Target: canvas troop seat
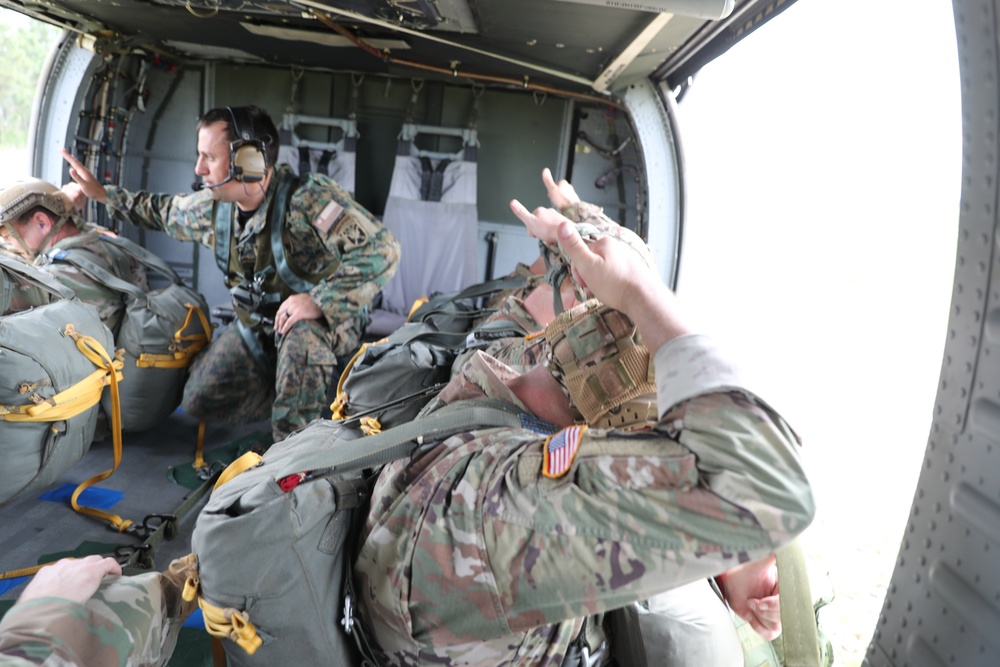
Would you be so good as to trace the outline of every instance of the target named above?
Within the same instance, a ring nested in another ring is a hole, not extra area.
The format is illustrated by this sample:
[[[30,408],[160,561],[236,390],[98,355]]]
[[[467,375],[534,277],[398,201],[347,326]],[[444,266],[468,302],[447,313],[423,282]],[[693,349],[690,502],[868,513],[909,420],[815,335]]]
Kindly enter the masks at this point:
[[[310,173],[321,173],[329,176],[336,181],[353,196],[355,189],[357,126],[356,121],[285,113],[279,131],[280,143],[278,163],[287,163],[296,174],[300,176]],[[340,135],[339,139],[328,141],[305,138],[303,126],[307,126],[336,132]]]
[[[399,240],[402,251],[397,273],[383,288],[381,306],[374,310],[367,335],[378,337],[395,330],[405,321],[411,307],[416,300],[434,293],[458,291],[476,282],[478,220],[477,197],[477,134],[475,130],[406,123],[400,132],[397,154],[383,221],[384,226]],[[459,139],[462,147],[453,154],[419,149],[415,140],[422,135]]]

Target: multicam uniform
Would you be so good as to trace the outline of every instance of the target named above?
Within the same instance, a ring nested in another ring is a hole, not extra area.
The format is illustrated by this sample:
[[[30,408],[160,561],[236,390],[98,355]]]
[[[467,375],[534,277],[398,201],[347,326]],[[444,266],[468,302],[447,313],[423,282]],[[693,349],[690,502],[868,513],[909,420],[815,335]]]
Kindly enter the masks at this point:
[[[4,667],[26,667],[32,665],[51,667],[85,667],[150,666],[166,664],[173,651],[184,615],[178,611],[177,589],[165,584],[160,573],[145,573],[140,575],[107,579],[92,599],[84,605],[66,599],[47,597],[16,604],[0,621],[0,664]]]
[[[291,194],[283,222],[282,239],[288,263],[297,275],[316,278],[309,294],[324,315],[320,319],[299,321],[277,342],[271,323],[255,324],[255,331],[276,372],[264,371],[254,360],[236,326],[227,327],[194,362],[181,406],[192,415],[208,420],[241,424],[270,416],[276,441],[320,415],[327,389],[335,377],[337,358],[357,348],[365,323],[365,308],[398,267],[399,243],[339,185],[323,174],[308,174]],[[278,182],[292,176],[287,165],[276,169],[265,201],[241,229],[234,219],[229,239],[216,239],[216,204],[208,190],[188,195],[133,193],[117,187],[107,187],[107,209],[139,226],[160,230],[180,240],[197,242],[214,249],[218,240],[231,250],[226,280],[231,288],[276,266],[269,237],[268,203],[274,200]],[[284,299],[295,292],[273,272],[266,288]],[[278,302],[258,314],[273,319]],[[248,313],[237,311],[249,325]]]
[[[743,386],[731,367],[705,336],[686,335],[666,343],[654,355],[660,420],[652,431],[629,433],[574,427],[551,439],[530,430],[496,429],[456,435],[426,450],[418,459],[388,465],[377,482],[355,569],[360,610],[385,665],[559,665],[585,618],[724,571],[740,563],[761,558],[791,540],[809,524],[814,510],[811,493],[797,453],[797,439],[782,418]],[[472,357],[460,377],[467,396],[492,395],[512,400],[502,387],[503,368],[483,357]],[[579,446],[562,458],[567,470],[552,470],[555,453]]]

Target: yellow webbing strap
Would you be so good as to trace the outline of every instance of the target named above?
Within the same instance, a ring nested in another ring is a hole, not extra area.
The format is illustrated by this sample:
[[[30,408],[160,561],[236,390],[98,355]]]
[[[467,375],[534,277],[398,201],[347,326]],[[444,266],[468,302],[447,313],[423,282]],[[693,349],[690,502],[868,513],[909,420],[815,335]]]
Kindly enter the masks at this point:
[[[422,296],[414,301],[407,315],[406,321],[409,322],[415,312],[421,307],[429,301],[428,296]]]
[[[386,342],[386,337],[374,343],[363,343],[359,349],[346,365],[338,380],[336,396],[330,407],[332,413],[331,420],[336,421],[346,418],[348,416],[344,410],[348,398],[343,388],[347,378],[351,370],[370,345]]]
[[[206,427],[206,422],[200,419],[199,424],[195,455],[192,467],[197,470],[206,467],[207,465],[203,455],[204,451],[204,438]]]
[[[262,460],[262,456],[252,451],[248,451],[233,461],[223,470],[215,484],[213,490],[218,488],[229,481],[237,475],[249,469],[257,466]]]
[[[363,432],[367,435],[374,435],[382,432],[382,428],[380,423],[376,418],[370,417],[365,417],[360,420],[360,425]]]
[[[1,573],[0,574],[0,580],[12,579],[36,574],[42,567],[51,564],[56,561],[51,561],[51,562]]]
[[[83,354],[95,364],[104,368],[110,378],[111,410],[111,428],[113,441],[114,461],[111,469],[95,475],[77,486],[71,497],[71,507],[79,513],[109,522],[112,528],[124,533],[132,524],[132,521],[123,519],[117,515],[94,508],[78,504],[78,497],[89,487],[111,476],[119,466],[122,456],[122,438],[120,408],[120,399],[118,383],[122,376],[116,371],[122,367],[122,363],[119,359],[111,360],[107,353],[95,339],[72,331],[71,327],[67,327],[66,334],[72,337]],[[100,399],[99,392],[96,400]]]
[[[182,594],[183,599],[190,601],[197,597],[198,604],[203,614],[203,621],[206,631],[214,638],[228,638],[245,650],[248,655],[253,655],[262,644],[255,627],[250,620],[248,612],[237,610],[233,608],[220,608],[206,601],[200,594],[200,582],[189,579]],[[217,488],[226,483],[239,474],[259,464],[263,457],[250,450],[229,464],[219,477],[213,489]],[[218,647],[213,639],[213,659],[217,665],[224,665],[225,661],[219,662]]]
[[[113,392],[117,393],[117,381],[121,380],[122,358],[123,351],[119,351],[113,361],[98,341],[90,336],[78,334],[72,324],[68,324],[63,334],[73,337],[78,349],[99,368],[80,381],[40,403],[20,406],[0,405],[0,419],[5,421],[37,423],[62,421],[78,415],[92,407],[100,400],[104,387],[110,384],[114,387]]]
[[[222,608],[214,606],[199,595],[198,604],[203,614],[203,619],[206,630],[212,636],[222,638],[228,638],[245,650],[248,655],[253,655],[263,642],[257,634],[255,627],[249,618],[249,613],[232,608]]]
[[[140,354],[136,361],[137,368],[183,368],[189,366],[194,356],[211,341],[212,327],[202,310],[193,304],[185,303],[188,312],[182,327],[175,332],[171,348],[175,351],[171,354],[154,354],[146,353]],[[202,333],[183,335],[184,330],[189,326],[194,314],[197,314],[202,326]],[[187,347],[183,347],[183,343],[190,343]]]

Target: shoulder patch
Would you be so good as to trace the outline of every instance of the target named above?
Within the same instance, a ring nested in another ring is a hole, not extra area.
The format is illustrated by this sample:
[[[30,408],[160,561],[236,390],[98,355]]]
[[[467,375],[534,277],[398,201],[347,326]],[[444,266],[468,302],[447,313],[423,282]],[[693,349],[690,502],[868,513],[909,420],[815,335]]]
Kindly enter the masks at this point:
[[[342,214],[333,229],[333,235],[343,239],[344,249],[348,251],[367,244],[369,239],[369,229],[357,215],[353,213]]]
[[[577,425],[562,430],[546,439],[543,446],[543,457],[542,474],[549,478],[557,478],[563,476],[571,467],[581,444],[583,434],[587,430],[587,425]]]
[[[344,211],[344,207],[339,204],[336,200],[331,200],[325,208],[320,213],[313,222],[314,227],[327,234],[333,226],[343,215]]]

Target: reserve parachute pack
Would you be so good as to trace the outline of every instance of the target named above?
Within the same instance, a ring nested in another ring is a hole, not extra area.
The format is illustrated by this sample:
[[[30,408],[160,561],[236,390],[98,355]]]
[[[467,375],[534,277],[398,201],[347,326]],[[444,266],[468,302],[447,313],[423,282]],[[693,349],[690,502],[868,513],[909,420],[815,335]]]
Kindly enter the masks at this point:
[[[96,308],[77,299],[73,293],[50,276],[18,259],[0,254],[0,263],[6,286],[12,274],[20,285],[30,284],[54,297],[51,302],[0,317],[0,447],[5,461],[0,468],[0,506],[47,486],[83,457],[93,441],[102,392],[121,377],[122,361],[114,357],[114,343],[111,333],[101,320]]]
[[[166,286],[147,292],[119,278],[74,250],[73,246],[54,249],[46,253],[50,260],[68,262],[106,287],[124,295],[125,311],[117,336],[117,346],[125,351],[125,377],[120,386],[122,431],[133,432],[148,429],[167,417],[179,405],[189,366],[194,357],[211,340],[212,328],[207,317],[208,307],[202,295],[186,285],[174,270],[162,259],[133,242],[117,236],[101,235],[99,240],[121,250],[147,268],[166,278]],[[106,393],[102,401],[106,414],[111,414],[110,394]]]
[[[208,633],[222,640],[231,666],[377,665],[362,620],[355,615],[351,570],[356,540],[378,470],[387,463],[411,455],[422,442],[435,442],[455,433],[496,426],[522,426],[518,412],[506,404],[488,400],[463,402],[457,409],[443,408],[433,414],[368,437],[343,422],[318,420],[269,448],[263,457],[251,452],[233,462],[221,475],[193,530],[192,547],[199,564],[199,580],[188,579],[184,595],[188,601],[197,597]]]
[[[373,433],[410,421],[442,389],[451,376],[453,363],[460,351],[484,341],[509,336],[523,336],[527,333],[512,323],[474,325],[495,310],[477,308],[475,304],[480,297],[525,285],[525,278],[517,276],[477,284],[460,291],[436,294],[413,305],[407,323],[385,338],[362,346],[342,372],[331,409],[335,420],[348,419],[358,422],[365,433]]]

